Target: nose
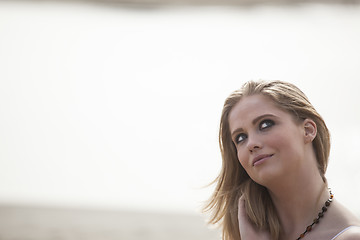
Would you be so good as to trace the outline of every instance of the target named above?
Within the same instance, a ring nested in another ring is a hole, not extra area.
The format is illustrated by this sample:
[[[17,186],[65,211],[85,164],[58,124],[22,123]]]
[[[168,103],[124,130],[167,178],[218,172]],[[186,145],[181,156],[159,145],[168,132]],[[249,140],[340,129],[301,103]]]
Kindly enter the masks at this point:
[[[253,153],[253,152],[262,148],[262,144],[260,140],[255,136],[248,136],[247,148],[248,148],[251,153]]]

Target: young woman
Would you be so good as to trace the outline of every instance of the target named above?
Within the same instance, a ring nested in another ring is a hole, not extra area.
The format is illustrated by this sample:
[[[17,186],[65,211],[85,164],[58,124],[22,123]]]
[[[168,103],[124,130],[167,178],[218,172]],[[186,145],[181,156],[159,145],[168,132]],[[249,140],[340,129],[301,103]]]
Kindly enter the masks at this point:
[[[211,223],[221,223],[224,240],[293,240],[297,239],[326,240],[360,239],[360,221],[349,211],[340,204],[328,188],[325,176],[330,149],[330,139],[329,132],[324,121],[311,104],[302,91],[292,84],[280,81],[264,82],[257,82],[251,81],[244,84],[240,90],[234,92],[226,99],[221,117],[219,139],[223,163],[221,171],[216,180],[217,185],[214,193],[205,209],[212,213]]]

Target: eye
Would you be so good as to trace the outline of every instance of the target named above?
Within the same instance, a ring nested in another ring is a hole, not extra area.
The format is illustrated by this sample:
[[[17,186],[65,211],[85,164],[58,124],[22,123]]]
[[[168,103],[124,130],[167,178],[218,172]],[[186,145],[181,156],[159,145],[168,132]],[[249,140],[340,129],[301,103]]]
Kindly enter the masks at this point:
[[[268,119],[261,121],[261,123],[259,125],[259,129],[262,130],[266,129],[273,126],[274,125],[275,125],[274,121]]]
[[[238,144],[242,142],[247,139],[247,135],[243,133],[242,133],[238,135],[237,135],[235,139],[235,143]]]

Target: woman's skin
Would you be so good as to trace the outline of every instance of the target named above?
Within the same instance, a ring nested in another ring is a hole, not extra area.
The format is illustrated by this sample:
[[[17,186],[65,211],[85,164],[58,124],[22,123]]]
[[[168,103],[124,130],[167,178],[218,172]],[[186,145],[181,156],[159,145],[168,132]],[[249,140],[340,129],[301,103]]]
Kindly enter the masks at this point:
[[[236,147],[238,158],[242,166],[253,180],[267,188],[277,211],[283,231],[280,236],[281,240],[297,239],[313,221],[329,196],[329,192],[318,170],[316,157],[312,142],[316,136],[317,130],[315,122],[311,119],[297,120],[289,113],[276,106],[268,97],[261,95],[253,95],[242,98],[232,109],[229,116],[229,122],[232,139]],[[307,233],[305,239],[330,239],[340,231],[350,224],[360,226],[357,219],[337,202],[335,194],[335,199],[324,216],[311,232]],[[240,197],[238,218],[242,240],[263,239],[270,239],[269,233],[254,228],[248,220],[244,207],[244,200]],[[336,239],[360,239],[360,228],[353,228],[358,230],[350,230]]]

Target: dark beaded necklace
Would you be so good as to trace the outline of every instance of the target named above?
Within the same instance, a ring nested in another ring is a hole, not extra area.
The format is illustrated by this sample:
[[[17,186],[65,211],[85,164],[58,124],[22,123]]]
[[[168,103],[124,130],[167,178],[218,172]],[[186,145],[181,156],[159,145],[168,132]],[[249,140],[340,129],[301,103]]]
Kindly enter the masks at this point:
[[[327,210],[327,209],[330,205],[333,199],[333,195],[330,189],[329,188],[330,197],[325,203],[323,207],[322,208],[321,212],[318,213],[318,217],[314,219],[312,224],[306,227],[306,230],[301,234],[300,235],[296,240],[298,240],[304,238],[305,234],[311,231],[313,227],[313,225],[318,224],[320,220],[324,215],[324,214]]]

